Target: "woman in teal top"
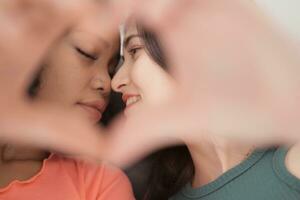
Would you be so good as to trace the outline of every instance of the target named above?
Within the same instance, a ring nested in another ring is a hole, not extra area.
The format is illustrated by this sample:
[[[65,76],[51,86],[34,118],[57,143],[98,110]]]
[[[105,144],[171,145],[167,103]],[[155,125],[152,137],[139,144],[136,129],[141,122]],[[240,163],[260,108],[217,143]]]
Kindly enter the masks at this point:
[[[300,182],[300,160],[298,156],[300,152],[300,147],[297,145],[290,146],[289,150],[283,148],[259,149],[253,144],[243,144],[210,134],[203,134],[202,140],[192,141],[183,139],[186,145],[163,150],[156,155],[157,157],[153,164],[147,191],[145,195],[144,199],[149,200],[172,199],[170,200],[208,199],[226,199],[235,200],[248,199],[263,200],[270,199],[275,200],[284,199],[293,200],[300,199],[300,194],[299,190]],[[154,34],[146,31],[140,27],[133,21],[129,21],[126,25],[124,38],[124,62],[115,75],[112,81],[112,89],[123,94],[123,100],[126,105],[125,114],[128,119],[137,112],[138,112],[140,107],[146,104],[154,105],[158,103],[165,102],[173,95],[175,85],[175,81],[167,72],[167,65],[160,47],[161,45]]]
[[[272,200],[296,200],[300,199],[300,166],[297,162],[299,159],[300,147],[294,145],[288,149],[283,147],[279,148],[274,148],[258,149],[254,146],[237,143],[221,138],[211,136],[205,138],[201,141],[190,142],[186,142],[186,146],[182,146],[165,149],[155,154],[156,158],[153,162],[152,170],[148,184],[148,189],[144,199],[147,200],[161,200],[165,199],[178,200],[196,200],[200,199],[209,200],[242,200]],[[122,93],[126,104],[125,115],[129,117],[134,114],[136,109],[145,102],[152,102],[153,94],[157,95],[156,100],[163,101],[168,90],[172,90],[173,81],[167,72],[166,65],[160,49],[159,42],[153,34],[145,31],[133,22],[128,22],[125,33],[124,54],[125,61],[112,80],[112,86],[114,90]],[[164,85],[160,85],[163,81]],[[149,89],[149,85],[153,90]]]
[[[287,169],[286,160],[289,150],[286,148],[272,148],[274,149],[256,150],[245,160],[236,166],[230,169],[211,182],[199,187],[194,187],[189,183],[170,199],[173,200],[218,200],[220,199],[225,200],[269,200],[298,200],[300,197],[300,180]]]

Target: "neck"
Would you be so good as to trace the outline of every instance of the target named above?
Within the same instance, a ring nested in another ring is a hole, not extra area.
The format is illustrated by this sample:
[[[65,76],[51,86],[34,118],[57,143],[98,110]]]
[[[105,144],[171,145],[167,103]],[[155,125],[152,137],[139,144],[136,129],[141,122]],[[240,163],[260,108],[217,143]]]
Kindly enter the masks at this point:
[[[48,155],[49,154],[45,151],[38,148],[31,147],[23,145],[19,145],[8,143],[1,143],[0,146],[0,163],[12,162],[17,161],[41,161],[47,157]]]
[[[209,183],[215,180],[220,176],[230,169],[236,166],[244,160],[245,160],[250,153],[253,149],[253,145],[248,145],[237,143],[219,138],[210,138],[199,143],[187,144],[192,157],[195,169],[195,173],[194,178],[192,184],[193,187],[200,187]]]

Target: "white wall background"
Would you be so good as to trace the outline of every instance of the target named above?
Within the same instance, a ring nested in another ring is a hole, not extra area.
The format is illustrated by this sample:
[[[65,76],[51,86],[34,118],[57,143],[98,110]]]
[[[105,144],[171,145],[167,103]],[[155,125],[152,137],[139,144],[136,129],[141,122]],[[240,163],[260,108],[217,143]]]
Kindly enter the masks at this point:
[[[272,16],[275,21],[292,37],[300,42],[300,0],[255,0],[259,6]]]

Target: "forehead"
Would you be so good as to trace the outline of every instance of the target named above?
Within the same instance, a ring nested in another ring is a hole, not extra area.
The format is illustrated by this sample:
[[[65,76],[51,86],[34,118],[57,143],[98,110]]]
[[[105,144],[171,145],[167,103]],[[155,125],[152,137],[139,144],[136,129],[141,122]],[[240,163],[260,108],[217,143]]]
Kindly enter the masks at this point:
[[[125,38],[131,35],[134,35],[138,33],[136,23],[133,21],[129,21],[125,26]]]
[[[106,23],[103,23],[104,19],[101,19],[101,16],[99,15],[94,14],[94,15],[87,16],[82,19],[76,24],[72,30],[73,33],[76,33],[81,35],[83,39],[97,40],[97,42],[100,42],[107,47],[113,48],[119,45],[119,36],[118,27],[113,28]]]

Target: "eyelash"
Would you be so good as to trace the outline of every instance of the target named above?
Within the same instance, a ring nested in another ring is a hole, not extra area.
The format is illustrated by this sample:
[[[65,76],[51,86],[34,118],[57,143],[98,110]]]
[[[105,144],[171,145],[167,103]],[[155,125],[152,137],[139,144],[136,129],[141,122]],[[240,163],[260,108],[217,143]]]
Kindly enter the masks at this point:
[[[80,48],[79,47],[75,47],[76,51],[80,54],[89,59],[93,61],[96,61],[98,58],[99,57],[86,52]]]
[[[143,48],[142,46],[136,46],[131,48],[128,50],[128,52],[132,57],[134,57],[137,52]]]

